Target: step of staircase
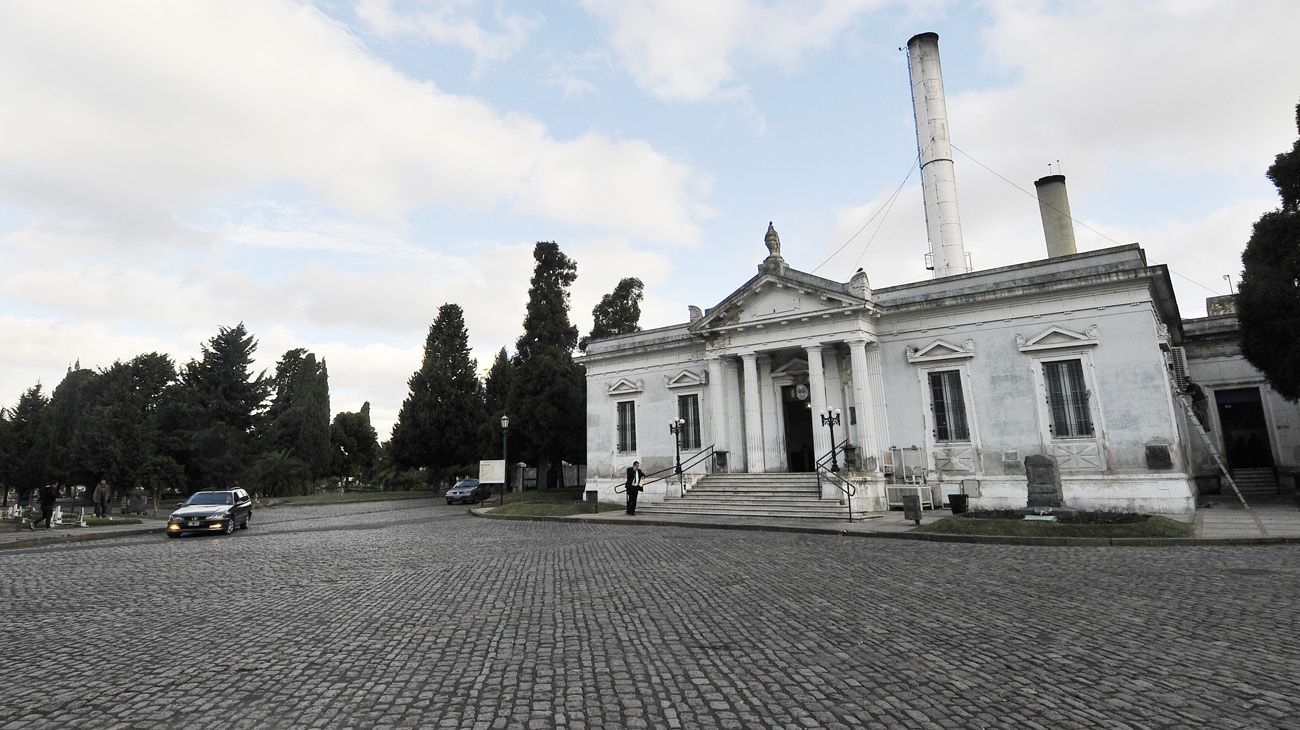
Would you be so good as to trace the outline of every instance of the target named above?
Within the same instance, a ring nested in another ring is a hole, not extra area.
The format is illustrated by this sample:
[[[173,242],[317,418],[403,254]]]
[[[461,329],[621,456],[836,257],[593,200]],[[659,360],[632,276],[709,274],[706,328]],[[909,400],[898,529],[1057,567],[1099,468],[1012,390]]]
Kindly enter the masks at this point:
[[[661,503],[644,503],[638,507],[638,513],[665,515],[695,515],[739,517],[844,520],[849,518],[848,508],[836,499],[821,499],[817,475],[810,473],[787,474],[722,474],[705,476],[682,497],[670,495]]]
[[[1277,494],[1280,488],[1275,471],[1270,468],[1261,468],[1257,469],[1237,469],[1233,471],[1232,478],[1238,489],[1244,494]]]

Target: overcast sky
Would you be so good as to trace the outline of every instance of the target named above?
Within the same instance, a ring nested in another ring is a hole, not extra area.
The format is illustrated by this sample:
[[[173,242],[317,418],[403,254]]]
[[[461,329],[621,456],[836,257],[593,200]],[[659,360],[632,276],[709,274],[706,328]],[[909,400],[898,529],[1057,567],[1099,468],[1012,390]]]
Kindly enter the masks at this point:
[[[789,264],[843,282],[861,265],[876,287],[924,279],[925,236],[904,44],[916,32],[939,33],[964,233],[976,269],[1045,257],[1032,181],[1059,168],[1066,175],[1081,251],[1139,241],[1151,262],[1169,264],[1183,317],[1204,316],[1204,297],[1227,293],[1253,220],[1279,202],[1263,171],[1296,137],[1294,105],[1300,100],[1300,3],[1287,0],[948,3],[935,0],[577,0],[570,2],[195,0],[0,1],[0,405],[10,406],[35,382],[54,388],[74,361],[95,369],[154,350],[188,362],[220,327],[244,322],[259,341],[259,366],[270,370],[286,349],[303,346],[328,360],[333,410],[356,410],[367,399],[382,440],[387,438],[437,307],[460,303],[481,368],[520,334],[534,241],[555,240],[578,264],[571,314],[585,334],[593,304],[623,276],[638,275],[646,284],[643,327],[685,322],[688,304],[711,307],[755,273],[769,219],[776,223]]]

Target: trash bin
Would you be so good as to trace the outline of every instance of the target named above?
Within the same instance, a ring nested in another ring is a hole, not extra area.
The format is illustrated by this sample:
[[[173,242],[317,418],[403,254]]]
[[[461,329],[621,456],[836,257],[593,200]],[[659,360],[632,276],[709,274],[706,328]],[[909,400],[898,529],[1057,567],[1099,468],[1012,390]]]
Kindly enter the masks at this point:
[[[593,512],[597,511],[598,495],[598,490],[586,490],[584,496],[585,503],[588,504]]]
[[[948,497],[950,507],[953,515],[963,514],[967,511],[968,503],[968,496],[964,494],[949,494]]]

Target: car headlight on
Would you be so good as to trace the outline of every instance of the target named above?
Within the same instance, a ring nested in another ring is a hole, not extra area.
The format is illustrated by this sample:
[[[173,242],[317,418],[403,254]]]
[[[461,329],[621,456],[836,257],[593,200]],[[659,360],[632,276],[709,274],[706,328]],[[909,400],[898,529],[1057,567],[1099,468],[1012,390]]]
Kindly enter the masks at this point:
[[[224,521],[228,516],[225,512],[220,512],[208,516],[206,519],[210,521]]]

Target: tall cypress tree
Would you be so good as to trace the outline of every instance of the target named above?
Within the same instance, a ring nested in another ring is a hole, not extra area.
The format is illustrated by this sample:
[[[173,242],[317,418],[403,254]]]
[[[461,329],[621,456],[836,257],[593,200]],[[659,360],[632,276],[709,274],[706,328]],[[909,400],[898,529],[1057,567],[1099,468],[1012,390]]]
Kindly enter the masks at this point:
[[[323,360],[318,363],[315,355],[301,348],[288,350],[277,364],[276,373],[272,381],[274,396],[267,412],[266,429],[267,451],[286,451],[306,464],[312,476],[319,478],[330,472],[331,429],[327,366]]]
[[[1300,398],[1300,138],[1290,150],[1278,154],[1267,174],[1278,190],[1282,203],[1279,209],[1266,213],[1255,223],[1252,235],[1242,255],[1243,268],[1237,299],[1238,315],[1241,327],[1243,355],[1263,373],[1272,387],[1285,398],[1294,401]],[[1296,109],[1297,127],[1300,131],[1300,103]]]
[[[579,461],[585,456],[585,384],[582,369],[572,360],[572,352],[577,343],[578,332],[569,319],[569,288],[577,277],[577,265],[563,253],[555,242],[537,242],[534,252],[535,267],[531,282],[523,333],[517,341],[508,409],[512,426],[511,452],[527,459],[545,461],[548,466],[557,467],[562,460]]]
[[[508,402],[513,373],[513,364],[504,347],[497,352],[484,384],[485,396],[485,420],[480,431],[482,444],[481,453],[482,458],[495,459],[501,457],[501,432],[500,421],[501,417],[507,415]]]
[[[631,333],[640,331],[639,320],[641,314],[640,303],[644,296],[644,286],[640,279],[635,277],[627,277],[620,280],[612,292],[603,296],[599,303],[593,309],[593,326],[591,332],[579,342],[579,349],[585,351],[589,340]]]
[[[444,469],[473,462],[479,457],[478,431],[484,414],[483,388],[476,372],[477,365],[471,354],[463,313],[459,305],[448,303],[440,307],[427,336],[421,368],[412,375],[409,381],[410,392],[400,409],[391,440],[394,460],[400,468],[428,468],[436,478]]]

